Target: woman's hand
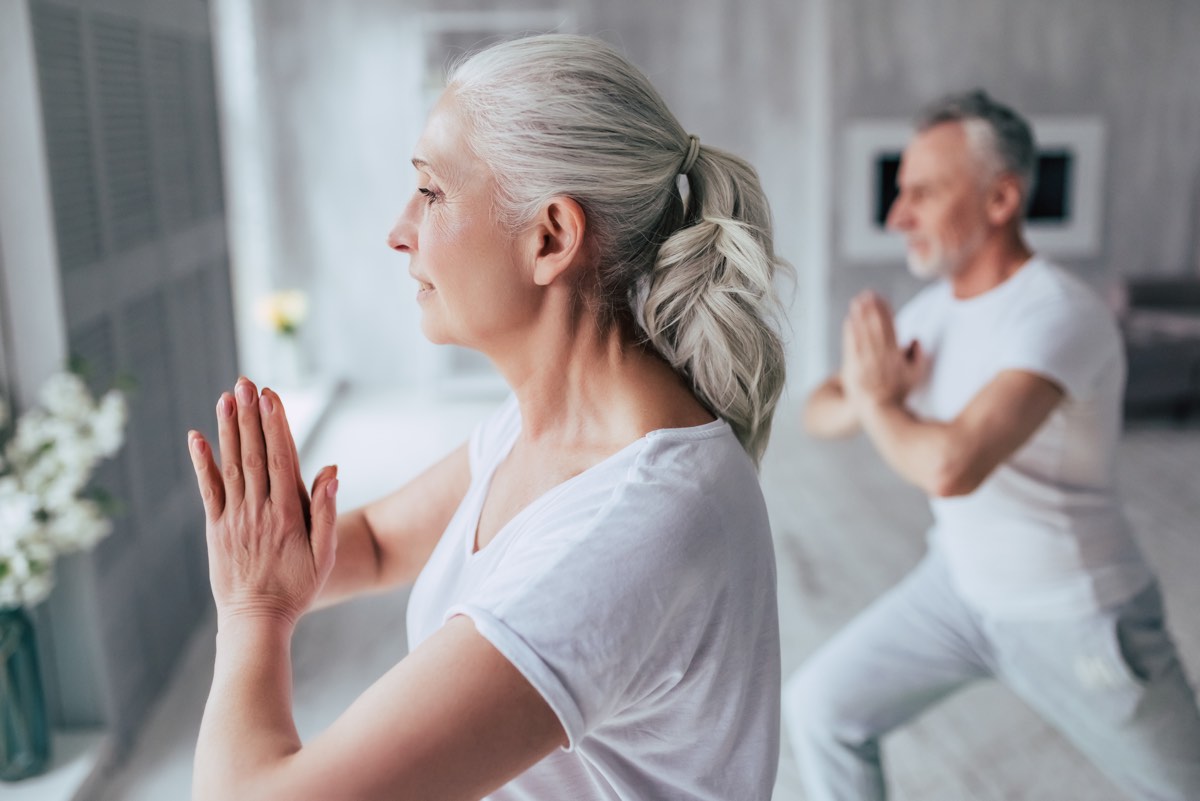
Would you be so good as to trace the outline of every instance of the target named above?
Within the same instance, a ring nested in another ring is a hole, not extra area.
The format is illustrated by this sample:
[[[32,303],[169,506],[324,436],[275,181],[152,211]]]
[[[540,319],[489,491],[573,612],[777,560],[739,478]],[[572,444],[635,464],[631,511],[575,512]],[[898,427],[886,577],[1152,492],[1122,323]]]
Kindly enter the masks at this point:
[[[217,405],[221,469],[216,466],[211,448],[199,432],[189,431],[189,448],[205,510],[211,585],[218,612],[218,621],[241,615],[272,617],[294,623],[312,603],[331,571],[336,549],[336,466],[322,468],[313,484],[311,502],[301,479],[297,455],[280,398],[268,389],[259,398],[254,384],[242,377],[233,394],[223,393]]]

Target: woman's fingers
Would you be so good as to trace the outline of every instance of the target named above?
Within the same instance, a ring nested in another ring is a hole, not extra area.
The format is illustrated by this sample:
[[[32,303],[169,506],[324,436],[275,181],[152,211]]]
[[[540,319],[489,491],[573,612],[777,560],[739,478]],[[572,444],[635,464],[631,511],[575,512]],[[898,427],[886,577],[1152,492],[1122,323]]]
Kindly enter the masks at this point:
[[[313,484],[312,503],[312,524],[310,540],[314,563],[319,581],[323,582],[333,564],[336,552],[337,537],[336,532],[336,495],[338,483],[336,466],[326,466],[318,475]]]
[[[294,462],[294,452],[284,409],[278,394],[264,388],[259,398],[259,405],[265,448],[270,499],[284,509],[291,507],[300,508],[301,504],[296,482],[297,468]]]
[[[238,380],[235,390],[242,470],[245,486],[245,501],[256,507],[268,498],[269,488],[266,457],[266,449],[257,395],[257,389],[253,383],[243,377]]]
[[[223,393],[218,401],[216,409],[221,469],[223,480],[226,504],[239,505],[244,497],[244,479],[242,471],[240,438],[236,416],[237,404],[231,393]]]
[[[224,483],[215,463],[211,450],[201,434],[194,430],[188,432],[188,448],[206,515],[209,521],[214,521],[221,516],[224,508],[225,498]]]
[[[306,528],[311,530],[311,505],[309,493],[303,479],[299,457],[293,434],[288,423],[285,427],[289,446],[291,451],[294,468],[294,476],[296,491],[299,498],[305,522]]]

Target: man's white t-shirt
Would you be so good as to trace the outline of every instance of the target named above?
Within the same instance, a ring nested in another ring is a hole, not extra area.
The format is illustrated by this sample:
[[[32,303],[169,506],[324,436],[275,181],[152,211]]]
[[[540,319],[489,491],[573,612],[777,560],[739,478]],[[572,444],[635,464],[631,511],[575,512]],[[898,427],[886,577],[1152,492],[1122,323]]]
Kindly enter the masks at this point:
[[[1131,597],[1152,579],[1133,539],[1114,490],[1115,450],[1120,432],[1125,366],[1121,335],[1108,309],[1086,285],[1059,267],[1035,257],[1000,285],[970,299],[956,299],[945,280],[925,289],[899,311],[895,327],[902,347],[915,338],[933,361],[928,380],[909,395],[908,406],[921,418],[949,422],[1003,370],[1023,370],[1042,376],[1062,389],[1066,397],[1034,435],[970,495],[930,500],[935,519],[930,545],[943,551],[959,593],[979,609],[998,616],[1076,616],[1098,611]]]
[[[774,559],[768,519],[754,467],[727,422],[655,431],[541,496],[505,525],[484,548],[474,551],[478,518],[493,472],[513,446],[520,429],[519,407],[511,397],[469,440],[472,484],[413,589],[408,606],[409,646],[414,649],[454,615],[464,615],[526,677],[556,713],[570,742],[490,796],[491,800],[698,799],[751,801],[771,798],[779,751],[780,658]]]

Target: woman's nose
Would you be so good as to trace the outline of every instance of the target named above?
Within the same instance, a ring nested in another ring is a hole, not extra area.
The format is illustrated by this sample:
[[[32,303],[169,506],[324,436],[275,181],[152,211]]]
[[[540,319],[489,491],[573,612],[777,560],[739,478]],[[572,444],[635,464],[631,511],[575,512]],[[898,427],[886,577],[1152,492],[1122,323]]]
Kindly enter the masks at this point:
[[[410,209],[406,208],[391,229],[387,237],[387,243],[390,248],[399,252],[409,253],[415,250],[416,240],[416,226],[411,220]]]

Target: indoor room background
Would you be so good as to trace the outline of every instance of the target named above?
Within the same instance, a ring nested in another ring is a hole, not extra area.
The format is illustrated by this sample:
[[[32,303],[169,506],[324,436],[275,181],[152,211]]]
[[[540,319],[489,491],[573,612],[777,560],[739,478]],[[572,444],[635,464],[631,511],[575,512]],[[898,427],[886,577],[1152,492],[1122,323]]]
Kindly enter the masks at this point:
[[[55,593],[34,612],[59,765],[78,774],[59,790],[11,790],[15,798],[138,799],[129,766],[174,760],[185,776],[192,721],[181,722],[172,756],[148,756],[147,727],[188,676],[206,691],[204,671],[189,662],[212,625],[200,508],[183,441],[189,427],[213,433],[213,402],[241,374],[291,392],[306,441],[313,449],[338,414],[394,408],[415,452],[458,435],[505,390],[484,359],[465,350],[434,347],[422,338],[408,265],[383,240],[415,187],[411,154],[448,62],[486,41],[547,29],[598,35],[620,47],[653,81],[684,125],[705,143],[741,154],[756,166],[773,207],[777,248],[796,273],[781,281],[790,377],[771,458],[804,445],[794,422],[802,394],[837,364],[840,320],[852,295],[871,285],[899,304],[917,289],[896,239],[878,226],[880,171],[902,146],[905,126],[919,105],[949,91],[980,87],[1034,119],[1068,163],[1056,218],[1043,225],[1045,251],[1123,310],[1145,285],[1192,286],[1200,274],[1200,4],[1186,0],[633,0],[0,0],[0,386],[19,409],[32,403],[42,380],[72,357],[84,361],[97,391],[124,375],[135,381],[127,446],[96,479],[124,503],[112,534],[93,551],[64,560]],[[1188,404],[1200,400],[1200,335],[1194,327],[1173,340],[1147,339],[1130,368],[1152,437],[1136,445],[1169,483],[1200,464],[1200,440]],[[781,613],[789,669],[900,563],[809,621],[802,601]],[[1160,565],[1181,649],[1200,670],[1200,626],[1192,563]],[[1180,491],[1166,498],[1174,545],[1151,556],[1200,558],[1196,500]],[[262,324],[263,300],[284,289],[302,292],[307,308],[294,334],[283,337]],[[984,752],[963,748],[946,758],[957,788],[975,786],[970,762]],[[1010,772],[1049,775],[1062,766],[1058,743]],[[763,484],[784,504],[790,472],[767,459]],[[793,767],[784,759],[777,799],[799,798]],[[888,483],[908,518],[918,526],[922,504]],[[441,408],[438,436],[420,440],[421,417]],[[1150,461],[1159,449],[1181,443],[1171,465]],[[979,788],[978,798],[1042,798]],[[788,532],[792,520],[772,507],[774,527]],[[779,560],[800,558],[782,538]],[[804,581],[797,571],[781,569],[780,581]],[[843,461],[872,458],[861,446]]]

